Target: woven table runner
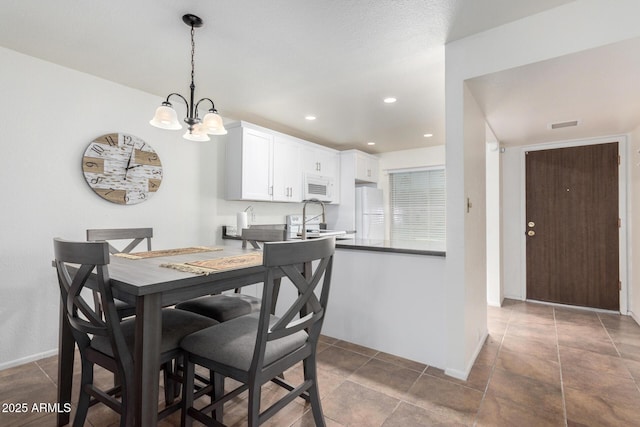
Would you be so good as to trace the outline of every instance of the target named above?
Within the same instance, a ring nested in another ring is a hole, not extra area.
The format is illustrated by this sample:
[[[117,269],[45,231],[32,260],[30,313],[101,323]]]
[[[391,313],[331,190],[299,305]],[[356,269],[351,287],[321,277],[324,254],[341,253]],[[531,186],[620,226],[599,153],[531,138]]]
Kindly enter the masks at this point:
[[[221,251],[223,248],[217,247],[194,246],[194,247],[181,248],[161,250],[133,253],[122,253],[112,254],[115,256],[133,260],[150,258],[177,255],[189,254],[205,252],[216,251]]]
[[[170,268],[185,272],[208,275],[213,272],[225,270],[230,270],[245,267],[262,265],[262,252],[253,252],[253,253],[206,260],[181,263],[174,263],[162,264],[161,267]]]

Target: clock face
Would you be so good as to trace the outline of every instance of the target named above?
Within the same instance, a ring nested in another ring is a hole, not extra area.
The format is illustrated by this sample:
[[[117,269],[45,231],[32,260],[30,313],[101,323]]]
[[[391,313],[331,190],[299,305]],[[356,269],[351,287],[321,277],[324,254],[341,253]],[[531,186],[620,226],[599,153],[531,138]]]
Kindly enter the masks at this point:
[[[151,146],[136,136],[122,133],[113,133],[100,136],[90,143],[84,153],[82,167],[85,178],[90,187],[100,196],[106,200],[114,203],[130,205],[140,203],[152,197],[159,188],[163,177],[162,165],[158,155]]]

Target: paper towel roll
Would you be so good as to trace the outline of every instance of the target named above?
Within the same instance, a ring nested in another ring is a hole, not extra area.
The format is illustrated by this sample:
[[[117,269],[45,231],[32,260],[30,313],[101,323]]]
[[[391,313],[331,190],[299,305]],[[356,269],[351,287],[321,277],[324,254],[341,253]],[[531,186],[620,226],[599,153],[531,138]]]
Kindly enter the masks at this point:
[[[240,236],[242,235],[242,229],[247,228],[248,228],[248,219],[247,212],[238,212],[237,215],[237,235]]]

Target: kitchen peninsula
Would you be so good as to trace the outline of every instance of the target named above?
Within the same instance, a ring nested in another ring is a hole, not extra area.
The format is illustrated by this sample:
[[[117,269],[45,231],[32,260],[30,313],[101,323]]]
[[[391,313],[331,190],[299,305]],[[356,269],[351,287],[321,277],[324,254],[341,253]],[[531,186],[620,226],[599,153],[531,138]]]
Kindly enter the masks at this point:
[[[299,223],[303,208],[303,199],[319,198],[325,201],[325,221],[321,221],[323,208],[308,206],[306,214],[319,229],[319,222],[326,222],[329,229],[346,231],[349,239],[340,237],[336,242],[331,295],[323,330],[326,335],[440,368],[446,369],[447,328],[444,321],[447,309],[445,279],[446,261],[445,244],[420,241],[390,241],[383,238],[362,238],[356,229],[356,186],[381,187],[386,194],[388,188],[384,181],[387,169],[411,168],[444,164],[444,151],[443,147],[427,148],[388,156],[383,163],[377,157],[357,150],[335,151],[245,122],[229,125],[230,133],[237,132],[225,141],[225,150],[220,146],[218,170],[224,170],[226,178],[219,188],[226,193],[225,201],[218,205],[218,222],[234,228],[223,227],[217,231],[216,244],[239,246],[236,219],[237,212],[250,210],[249,225],[284,227],[296,216]],[[285,158],[275,150],[286,146],[290,155],[290,149],[301,148],[294,160],[287,165],[308,164],[307,173],[297,169],[293,181],[280,180],[276,175],[292,168],[273,168],[273,162]],[[330,197],[304,194],[317,188],[305,186],[305,175],[331,174],[327,182],[336,184]],[[261,157],[262,163],[257,164],[250,159],[257,152],[248,146],[254,144],[267,149]],[[328,156],[321,160],[316,156],[307,157],[309,147]],[[284,302],[293,297],[283,285],[280,297]],[[301,229],[289,227],[288,238],[298,237]],[[253,286],[242,291],[260,296],[259,287]],[[257,175],[258,166],[268,163],[272,166]],[[247,192],[248,187],[261,190]]]
[[[411,248],[394,246],[387,241],[372,241],[354,238],[337,240],[333,271],[333,283],[327,315],[322,332],[329,336],[437,367],[445,368],[445,348],[446,332],[442,323],[445,313],[444,297],[445,251],[423,246]],[[240,237],[225,235],[227,227],[223,227],[223,238],[226,245],[240,245]],[[279,297],[285,300],[296,297],[283,288]],[[244,291],[259,296],[260,289],[248,289]]]

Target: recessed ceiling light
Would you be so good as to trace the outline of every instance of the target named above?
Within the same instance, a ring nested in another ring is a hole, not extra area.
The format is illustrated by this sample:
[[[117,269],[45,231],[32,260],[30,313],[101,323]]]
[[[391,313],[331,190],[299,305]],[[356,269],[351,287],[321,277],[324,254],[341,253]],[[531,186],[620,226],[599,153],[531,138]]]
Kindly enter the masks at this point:
[[[307,115],[306,117],[305,115],[305,119],[311,121],[316,120],[316,116],[311,115]]]
[[[398,100],[396,98],[392,97],[388,97],[383,100],[384,102],[385,103],[389,103],[387,104],[394,103]]]
[[[433,134],[429,133],[427,133],[423,135],[425,138],[429,138],[433,136]]]
[[[375,142],[367,142],[367,145],[372,146],[376,144]]]

